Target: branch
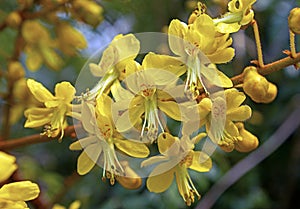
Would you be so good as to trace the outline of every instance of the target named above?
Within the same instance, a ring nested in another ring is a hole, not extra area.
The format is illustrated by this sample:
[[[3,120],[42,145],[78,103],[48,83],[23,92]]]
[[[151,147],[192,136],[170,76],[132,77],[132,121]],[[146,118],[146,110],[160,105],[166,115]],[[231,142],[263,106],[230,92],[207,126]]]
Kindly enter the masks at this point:
[[[261,147],[254,151],[238,163],[223,176],[209,191],[198,204],[194,209],[210,209],[221,195],[231,186],[241,178],[245,174],[275,151],[279,146],[285,142],[292,133],[299,127],[300,123],[300,107],[298,106],[289,116],[276,131]]]
[[[9,150],[32,144],[35,144],[44,142],[48,142],[59,138],[59,136],[54,138],[50,138],[44,135],[36,134],[35,135],[27,136],[15,139],[11,139],[2,141],[0,141],[0,150]],[[69,126],[65,129],[64,134],[64,136],[73,136],[73,135],[75,132],[75,126]]]
[[[263,67],[258,67],[257,69],[259,74],[263,75],[264,76],[268,75],[272,73],[280,70],[286,67],[293,65],[295,65],[300,62],[300,53],[297,53],[295,57],[294,58],[290,57],[287,57],[276,61],[268,64]],[[234,86],[243,83],[243,73],[240,74],[231,78],[232,82],[233,82]]]

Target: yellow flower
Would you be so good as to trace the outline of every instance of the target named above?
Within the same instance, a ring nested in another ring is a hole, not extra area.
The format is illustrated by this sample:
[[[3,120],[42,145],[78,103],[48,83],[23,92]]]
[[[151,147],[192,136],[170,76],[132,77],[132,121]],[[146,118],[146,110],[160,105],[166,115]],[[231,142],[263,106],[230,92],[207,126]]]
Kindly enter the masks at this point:
[[[193,98],[198,96],[197,88],[203,87],[207,93],[207,85],[214,85],[222,87],[232,87],[232,83],[230,79],[216,68],[215,64],[225,63],[230,61],[234,55],[234,49],[230,47],[232,40],[228,34],[220,34],[216,33],[214,24],[212,18],[205,14],[200,14],[192,24],[188,25],[178,20],[172,20],[169,27],[169,44],[172,51],[181,58],[186,65],[187,78],[185,92],[189,91],[192,95]]]
[[[79,209],[81,205],[80,201],[76,200],[78,201],[74,201],[73,204],[72,202],[68,208],[69,209]],[[56,204],[51,208],[54,209],[65,209],[67,208],[58,204]]]
[[[8,179],[13,173],[17,168],[17,165],[15,164],[16,158],[13,156],[5,153],[1,151],[0,152],[0,183]]]
[[[214,19],[214,23],[216,26],[216,30],[221,33],[232,33],[237,32],[240,28],[240,27],[248,24],[251,23],[254,18],[254,13],[252,9],[251,10],[252,6],[256,1],[257,0],[233,0],[228,3],[228,8],[229,12],[226,13],[223,17]]]
[[[104,91],[109,91],[114,82],[118,80],[123,80],[125,76],[129,75],[132,72],[129,72],[127,66],[135,63],[134,59],[137,55],[139,51],[140,47],[139,41],[135,37],[132,33],[124,36],[122,34],[118,34],[113,40],[110,44],[104,51],[101,58],[99,64],[93,63],[89,64],[90,69],[93,75],[97,77],[101,77],[100,81],[93,88],[82,95],[82,99],[86,101],[90,101],[94,100],[97,96],[101,96]]]
[[[258,138],[254,135],[248,131],[244,128],[244,124],[240,122],[235,124],[238,128],[240,135],[242,138],[242,139],[238,141],[235,145],[235,149],[240,152],[248,152],[253,150],[256,149],[259,143]]]
[[[103,167],[103,179],[108,178],[113,185],[115,181],[115,177],[120,176],[124,176],[125,171],[119,161],[115,148],[130,156],[138,158],[143,158],[149,156],[149,150],[146,145],[131,139],[124,139],[116,130],[112,121],[111,112],[111,108],[112,100],[107,95],[103,95],[96,100],[96,109],[91,103],[84,103],[80,117],[77,118],[82,121],[83,128],[88,132],[88,136],[77,141],[70,145],[70,150],[79,150],[84,149],[78,159],[77,169],[79,174],[83,175],[87,173],[98,163]]]
[[[84,36],[78,31],[66,22],[59,22],[59,23],[56,27],[56,31],[59,47],[62,52],[67,55],[72,56],[76,54],[77,50],[86,48],[87,47],[87,43]]]
[[[24,114],[27,118],[24,127],[31,128],[45,126],[45,131],[42,133],[45,134],[49,137],[56,137],[61,131],[60,141],[62,138],[64,133],[64,129],[67,125],[65,117],[67,116],[71,116],[71,111],[72,107],[71,103],[74,97],[76,91],[74,87],[68,82],[63,82],[56,84],[55,89],[55,96],[50,93],[42,84],[32,79],[28,79],[27,84],[30,91],[36,99],[40,102],[44,103],[44,107],[33,107],[26,110]]]
[[[34,199],[38,197],[40,191],[38,185],[29,181],[19,181],[21,182],[17,182],[6,184],[0,188],[0,208],[3,209],[29,209],[25,201],[29,201]]]
[[[150,53],[144,59],[141,68],[143,69],[128,77],[124,81],[128,89],[129,90],[124,89],[120,84],[116,85],[112,88],[112,92],[113,96],[116,101],[113,111],[115,116],[114,118],[118,132],[124,132],[139,125],[143,116],[143,122],[140,133],[140,137],[143,141],[152,143],[156,140],[159,130],[163,132],[164,128],[161,119],[159,110],[174,120],[181,121],[181,112],[178,104],[172,96],[176,96],[181,91],[170,94],[172,88],[177,90],[172,84],[178,80],[177,75],[165,70],[167,66],[174,67],[176,69],[174,72],[180,72],[181,67],[176,64],[182,63],[175,59],[171,62],[172,58],[170,57],[161,57],[161,55],[157,55]],[[169,63],[175,64],[170,66]],[[154,62],[156,61],[162,61],[160,62]]]
[[[184,136],[180,139],[171,135],[167,133],[161,133],[158,138],[158,148],[161,155],[152,157],[142,162],[141,166],[148,166],[157,163],[159,163],[153,170],[147,180],[147,187],[150,192],[161,193],[168,189],[172,183],[174,178],[174,174],[175,174],[178,190],[180,194],[189,207],[194,201],[194,194],[200,199],[200,195],[196,189],[189,175],[188,170],[189,168],[199,172],[208,172],[212,166],[212,162],[209,156],[202,152],[198,151],[194,151],[194,144],[198,142],[202,138],[207,134],[202,133],[192,139],[191,140],[188,136]]]
[[[59,56],[55,50],[56,45],[55,41],[50,38],[50,34],[48,30],[41,24],[37,21],[31,20],[26,20],[22,26],[22,35],[25,41],[25,46],[24,50],[26,55],[26,65],[29,70],[35,71],[39,69],[44,62],[50,69],[58,70],[62,68],[63,62],[62,58]]]
[[[218,92],[212,100],[211,110],[207,109],[209,112],[204,120],[204,121],[208,135],[214,143],[218,144],[223,150],[229,152],[233,150],[237,142],[242,140],[238,129],[234,122],[238,122],[247,120],[251,115],[251,108],[247,105],[241,105],[246,98],[245,94],[235,89],[229,89],[225,91],[223,97],[218,95]]]

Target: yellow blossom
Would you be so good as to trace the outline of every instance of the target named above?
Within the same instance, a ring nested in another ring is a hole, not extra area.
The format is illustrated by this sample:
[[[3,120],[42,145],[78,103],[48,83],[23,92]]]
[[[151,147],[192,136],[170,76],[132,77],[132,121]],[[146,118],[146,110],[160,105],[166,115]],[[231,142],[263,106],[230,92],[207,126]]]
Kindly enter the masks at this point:
[[[137,55],[140,49],[140,44],[133,34],[129,34],[124,36],[122,34],[118,34],[113,40],[107,48],[103,51],[101,59],[98,64],[92,63],[88,64],[93,75],[97,77],[101,77],[100,81],[93,88],[82,95],[82,99],[86,101],[90,101],[94,100],[97,96],[101,96],[103,92],[110,90],[111,86],[113,86],[115,81],[119,80],[123,80],[125,77],[131,73],[127,66],[128,65],[134,65],[134,59]]]
[[[38,185],[29,181],[19,181],[21,182],[17,182],[6,184],[0,188],[0,208],[3,209],[29,209],[25,201],[29,201],[34,199],[38,197],[40,191]]]
[[[179,106],[178,105],[173,97],[179,93],[175,92],[171,97],[170,93],[172,88],[178,90],[171,84],[177,81],[178,78],[176,74],[171,73],[171,70],[165,70],[167,66],[174,67],[174,73],[180,73],[182,67],[179,61],[170,57],[167,57],[150,53],[144,59],[141,67],[141,70],[123,80],[129,90],[125,89],[119,84],[112,88],[112,93],[116,103],[113,110],[115,117],[114,117],[117,129],[120,132],[125,132],[138,125],[141,121],[142,116],[144,119],[141,129],[140,137],[143,141],[152,143],[156,140],[159,130],[163,132],[164,128],[161,119],[159,110],[161,111],[171,118],[178,121],[182,120]]]
[[[214,64],[217,64],[229,62],[234,56],[234,49],[230,47],[232,40],[228,34],[219,34],[215,31],[215,27],[212,18],[205,14],[201,14],[194,20],[193,24],[188,25],[178,20],[172,20],[169,27],[169,44],[172,51],[181,58],[186,65],[187,78],[185,92],[189,91],[192,95],[193,99],[198,96],[197,88],[203,87],[208,94],[206,86],[210,85],[215,85],[221,87],[232,87],[232,82],[227,76],[218,70]]]
[[[214,23],[216,26],[216,30],[221,33],[233,33],[238,31],[241,27],[250,23],[251,23],[254,18],[254,12],[252,9],[252,5],[257,1],[255,0],[231,0],[228,4],[228,12],[223,17],[214,19]]]
[[[206,130],[209,136],[213,142],[217,144],[225,151],[229,152],[233,150],[236,143],[242,139],[239,132],[237,127],[234,122],[238,122],[247,120],[251,115],[251,108],[247,105],[241,105],[246,98],[245,94],[235,89],[229,89],[224,91],[224,97],[216,95],[212,100],[212,107],[206,110],[210,112],[208,113],[206,117],[203,122],[206,126]]]
[[[77,169],[79,174],[83,175],[87,173],[98,163],[103,167],[103,179],[108,178],[113,185],[117,176],[124,176],[125,172],[124,168],[120,163],[115,148],[130,156],[138,158],[143,158],[149,156],[149,151],[146,145],[131,139],[126,139],[120,134],[116,130],[112,121],[111,108],[112,101],[107,95],[103,95],[96,100],[96,108],[91,104],[87,102],[83,104],[82,113],[76,118],[82,121],[83,128],[88,132],[88,136],[77,141],[70,145],[71,150],[83,150],[78,159]],[[77,116],[74,113],[72,117]]]
[[[16,158],[14,156],[7,154],[4,152],[0,151],[0,183],[8,179],[13,173],[17,168],[17,165],[15,164]]]
[[[244,128],[244,124],[240,122],[235,124],[238,128],[240,135],[242,138],[242,139],[238,141],[235,145],[235,149],[240,152],[248,152],[253,150],[256,149],[259,143],[258,138],[254,135],[248,131]]]
[[[199,172],[206,172],[210,170],[212,166],[212,162],[209,156],[203,152],[198,151],[194,151],[194,144],[198,142],[202,138],[207,134],[202,133],[192,139],[191,140],[188,136],[184,136],[180,139],[171,135],[167,133],[161,133],[158,138],[157,142],[159,151],[162,155],[152,157],[142,162],[141,166],[147,166],[158,163],[158,165],[153,169],[148,178],[146,184],[148,189],[152,192],[159,193],[163,192],[168,189],[171,185],[173,181],[175,173],[178,190],[180,194],[189,207],[195,200],[194,194],[200,199],[200,195],[194,185],[188,173],[188,169],[192,169]]]
[[[62,52],[67,55],[72,56],[76,54],[76,53],[79,49],[83,49],[87,47],[87,43],[84,36],[78,31],[66,22],[60,22],[56,27],[56,31],[59,47]]]
[[[30,91],[36,99],[44,104],[44,107],[32,107],[26,110],[24,114],[27,118],[24,127],[30,128],[34,128],[38,127],[45,126],[45,132],[43,133],[49,137],[56,137],[61,131],[60,141],[62,138],[64,133],[62,132],[67,125],[66,120],[66,116],[70,116],[72,107],[71,103],[74,97],[76,89],[68,82],[63,82],[56,84],[55,89],[55,96],[50,93],[42,84],[32,79],[28,79],[27,84]]]
[[[62,58],[59,56],[55,50],[56,45],[55,41],[51,39],[49,32],[40,22],[33,20],[26,20],[22,26],[21,32],[23,37],[25,41],[25,46],[24,51],[26,55],[26,65],[29,70],[35,71],[39,69],[44,62],[50,69],[58,70],[62,68],[63,62]]]

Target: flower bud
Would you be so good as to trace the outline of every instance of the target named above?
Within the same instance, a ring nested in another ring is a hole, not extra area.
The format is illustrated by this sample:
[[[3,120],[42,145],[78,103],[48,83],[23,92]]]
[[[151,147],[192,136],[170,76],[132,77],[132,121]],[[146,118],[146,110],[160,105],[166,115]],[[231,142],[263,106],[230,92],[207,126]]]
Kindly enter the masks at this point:
[[[122,161],[120,162],[123,167],[125,172],[125,176],[117,176],[117,180],[124,188],[129,189],[136,189],[140,187],[142,183],[142,180],[129,165],[130,164],[126,161]]]
[[[267,93],[261,102],[264,103],[269,103],[271,102],[276,98],[277,94],[277,89],[276,85],[270,82],[267,83],[269,83],[269,87]]]
[[[240,152],[249,152],[253,150],[258,147],[259,142],[257,137],[245,129],[243,123],[236,123],[237,128],[238,126],[239,133],[242,138],[242,140],[239,140],[235,145],[235,149]]]
[[[290,14],[288,18],[288,24],[291,31],[296,34],[300,34],[300,8],[297,7],[297,8],[292,9],[290,12]]]
[[[10,80],[15,81],[16,81],[24,77],[25,73],[25,71],[21,63],[17,61],[13,61],[8,64],[8,76]]]
[[[254,101],[258,103],[262,103],[265,98],[268,92],[269,84],[269,83],[266,78],[261,75],[258,73],[256,68],[251,66],[244,69],[244,78],[243,89],[246,94]]]
[[[15,11],[13,12],[12,12],[8,15],[6,19],[6,23],[9,27],[14,28],[18,28],[20,25],[22,21],[22,19],[19,13]]]

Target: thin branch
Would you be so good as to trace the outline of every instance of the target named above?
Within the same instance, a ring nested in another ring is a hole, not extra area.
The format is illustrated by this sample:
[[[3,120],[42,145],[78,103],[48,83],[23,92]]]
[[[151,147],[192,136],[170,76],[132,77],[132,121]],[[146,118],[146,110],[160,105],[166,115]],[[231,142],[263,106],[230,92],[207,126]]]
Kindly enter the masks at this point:
[[[290,56],[276,61],[268,64],[263,67],[259,67],[257,68],[258,72],[259,73],[264,76],[268,75],[272,73],[280,70],[289,66],[297,64],[299,61],[300,63],[300,53],[295,54],[295,58],[290,57]],[[232,81],[234,85],[235,86],[243,83],[243,73],[240,74],[231,78]]]
[[[0,150],[9,150],[24,146],[45,142],[48,142],[59,138],[59,136],[55,138],[50,138],[45,135],[36,134],[34,135],[23,137],[16,139],[11,139],[3,141],[0,141]],[[73,126],[69,126],[65,129],[64,136],[73,136],[73,135],[75,132],[75,127]]]
[[[299,127],[300,123],[300,107],[298,106],[289,116],[269,139],[269,140],[238,163],[223,176],[209,191],[198,204],[194,209],[210,209],[221,195],[231,186],[236,182],[246,173],[266,158],[285,142],[294,131]]]

